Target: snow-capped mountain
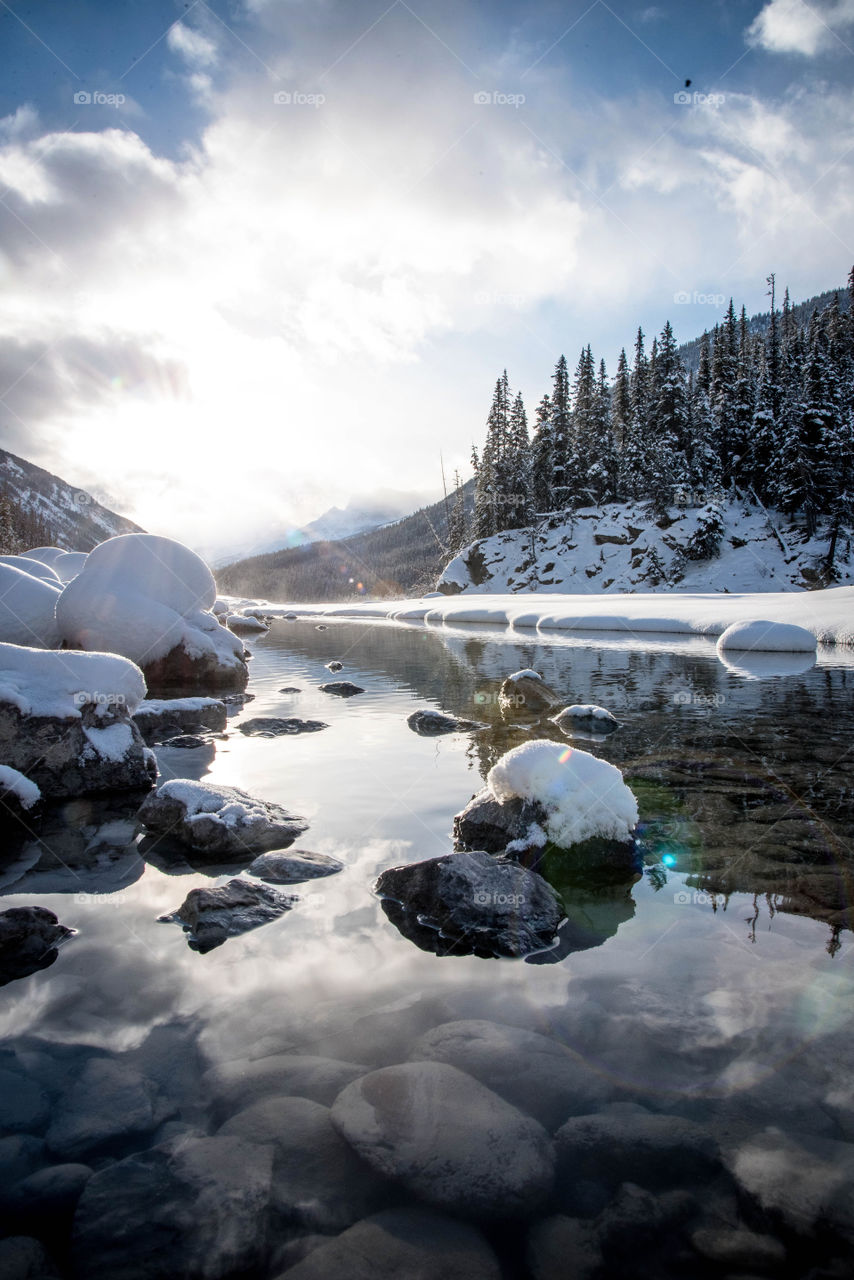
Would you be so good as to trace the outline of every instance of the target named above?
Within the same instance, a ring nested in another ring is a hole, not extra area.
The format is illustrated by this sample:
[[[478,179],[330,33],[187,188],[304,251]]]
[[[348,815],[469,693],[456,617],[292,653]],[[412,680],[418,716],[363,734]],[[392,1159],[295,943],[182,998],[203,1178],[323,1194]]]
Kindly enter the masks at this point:
[[[144,532],[137,524],[105,507],[86,491],[71,485],[59,477],[28,461],[0,448],[0,496],[8,496],[18,509],[44,529],[52,544],[67,550],[88,551],[101,542],[120,533]]]
[[[829,538],[821,532],[811,539],[780,515],[749,500],[729,501],[680,510],[674,507],[666,516],[650,516],[648,508],[635,504],[609,504],[577,510],[576,515],[552,516],[535,527],[504,532],[471,544],[446,566],[437,585],[444,594],[536,592],[576,593],[627,592],[660,590],[742,592],[799,590],[824,585],[854,584],[854,549],[848,536],[839,539],[834,560],[835,579],[824,580]]]

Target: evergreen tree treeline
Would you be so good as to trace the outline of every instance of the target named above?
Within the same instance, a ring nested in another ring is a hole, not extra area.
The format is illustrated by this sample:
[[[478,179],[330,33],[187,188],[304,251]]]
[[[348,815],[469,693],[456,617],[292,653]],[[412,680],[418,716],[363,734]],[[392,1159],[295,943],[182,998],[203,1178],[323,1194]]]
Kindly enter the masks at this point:
[[[53,530],[41,517],[26,509],[14,498],[8,486],[4,486],[0,491],[0,555],[15,555],[29,549],[52,544],[54,535]]]
[[[826,517],[831,538],[830,565],[840,530],[854,521],[854,267],[848,281],[849,306],[843,313],[836,293],[822,310],[814,309],[806,324],[798,320],[787,291],[778,309],[775,277],[768,277],[771,312],[763,334],[756,332],[743,307],[739,316],[731,300],[723,320],[701,338],[696,372],[687,370],[668,321],[647,354],[645,334],[638,329],[631,358],[622,350],[613,382],[587,345],[571,378],[564,355],[556,363],[551,388],[538,405],[531,439],[521,395],[513,396],[506,369],[496,383],[482,454],[473,453],[476,487],[473,535],[476,539],[532,524],[536,518],[605,502],[641,501],[660,514],[675,504],[713,502],[735,492],[748,494],[798,520],[811,536]]]

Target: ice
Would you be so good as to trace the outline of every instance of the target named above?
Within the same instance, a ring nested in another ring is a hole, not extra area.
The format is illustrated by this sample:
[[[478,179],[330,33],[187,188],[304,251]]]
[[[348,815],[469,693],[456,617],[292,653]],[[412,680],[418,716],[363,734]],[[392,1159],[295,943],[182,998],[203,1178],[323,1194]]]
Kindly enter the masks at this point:
[[[80,707],[90,702],[101,708],[123,703],[132,715],[146,693],[145,681],[139,668],[123,657],[107,653],[45,650],[0,643],[0,701],[9,702],[26,715],[80,718]]]
[[[627,841],[638,821],[637,800],[625,784],[618,768],[584,751],[546,740],[534,740],[508,751],[489,772],[486,785],[501,803],[516,797],[537,801],[546,809],[545,833],[557,845],[564,849],[594,836]]]

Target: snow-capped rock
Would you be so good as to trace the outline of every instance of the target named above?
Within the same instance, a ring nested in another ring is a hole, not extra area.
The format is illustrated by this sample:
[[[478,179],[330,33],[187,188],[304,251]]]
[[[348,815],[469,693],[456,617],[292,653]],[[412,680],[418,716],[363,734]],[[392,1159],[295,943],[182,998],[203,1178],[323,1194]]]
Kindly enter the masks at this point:
[[[156,765],[131,717],[146,690],[141,671],[132,662],[112,654],[46,651],[0,643],[0,756],[29,779],[47,796],[72,796],[90,792],[150,788],[156,775]]]
[[[0,765],[0,826],[6,817],[20,818],[34,810],[41,798],[41,792],[38,786],[18,770],[5,765]]]
[[[307,824],[278,805],[251,797],[239,789],[185,779],[174,779],[164,783],[146,799],[138,813],[138,820],[151,831],[178,839],[193,849],[216,859],[250,860],[248,855],[288,845],[307,829]]]
[[[571,735],[575,731],[596,736],[609,734],[619,728],[619,723],[609,710],[593,704],[574,704],[565,708],[552,718],[552,722],[566,734]]]
[[[126,534],[98,545],[88,556],[81,572],[65,587],[55,607],[59,635],[68,646],[91,650],[108,650],[132,659],[144,669],[150,689],[190,688],[243,689],[248,678],[241,640],[219,624],[212,610],[216,600],[216,587],[210,571],[198,555],[174,540],[145,534]]]
[[[32,575],[20,568],[7,563],[0,563],[0,642],[48,649],[55,648],[59,642],[59,634],[55,619],[55,611],[61,588],[58,579],[54,584],[45,578]]]
[[[503,681],[499,693],[499,703],[505,713],[537,717],[560,706],[563,700],[555,691],[551,689],[537,672],[530,670],[522,670],[509,676]]]
[[[407,723],[414,732],[425,737],[434,737],[446,734],[477,729],[483,726],[475,722],[453,717],[428,708],[415,711],[407,717]]]
[[[204,696],[168,699],[144,699],[134,713],[134,719],[147,743],[162,741],[180,734],[199,732],[201,730],[219,732],[225,729],[227,722],[227,711],[225,703],[219,699]]]

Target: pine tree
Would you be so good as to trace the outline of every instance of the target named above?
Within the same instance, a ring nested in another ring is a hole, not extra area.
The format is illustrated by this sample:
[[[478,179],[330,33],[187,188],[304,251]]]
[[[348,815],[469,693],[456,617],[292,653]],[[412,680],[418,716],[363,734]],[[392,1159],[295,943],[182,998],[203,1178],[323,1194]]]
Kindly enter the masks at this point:
[[[532,483],[534,512],[541,514],[553,510],[553,441],[551,400],[547,393],[542,399],[537,409],[534,435],[532,445]]]
[[[712,378],[713,408],[716,420],[721,476],[724,486],[729,487],[733,479],[733,455],[738,443],[738,421],[737,398],[738,376],[738,345],[737,324],[733,302],[731,298],[723,326],[716,328],[712,362]]]
[[[698,371],[693,390],[693,398],[690,409],[691,427],[691,438],[689,455],[691,486],[695,491],[702,491],[704,496],[719,489],[721,484],[720,448],[717,433],[717,426],[712,409],[711,398],[712,384],[710,335],[706,332],[701,339]]]
[[[456,556],[469,542],[468,518],[466,510],[464,491],[458,469],[454,474],[454,500],[448,517],[448,549],[451,556]]]
[[[587,504],[595,497],[588,489],[587,480],[593,457],[591,451],[593,440],[597,393],[595,366],[591,348],[588,344],[581,352],[573,380],[570,440],[567,462],[567,487],[573,507]]]
[[[612,393],[608,381],[605,362],[601,359],[596,383],[590,425],[590,438],[588,450],[588,467],[586,481],[588,490],[597,502],[611,502],[617,499],[618,494],[620,463],[611,421],[611,407]]]
[[[552,462],[552,484],[553,506],[557,511],[570,505],[573,497],[570,488],[570,442],[571,424],[569,379],[566,358],[561,354],[555,369],[551,402]]]
[[[650,422],[645,443],[645,478],[648,495],[656,511],[664,511],[670,503],[676,482],[685,483],[688,477],[688,419],[685,371],[679,356],[672,328],[668,320],[662,332],[660,343],[656,343],[656,357],[651,366],[650,392],[651,408]]]
[[[507,481],[508,489],[505,495],[507,516],[504,527],[512,529],[523,528],[532,522],[532,468],[527,418],[522,397],[520,392],[514,400],[510,415],[507,461]]]
[[[629,384],[631,407],[629,428],[624,441],[621,459],[622,485],[627,498],[634,500],[645,497],[645,442],[648,433],[650,416],[649,391],[650,368],[644,350],[644,332],[638,328],[634,351],[634,360]]]

